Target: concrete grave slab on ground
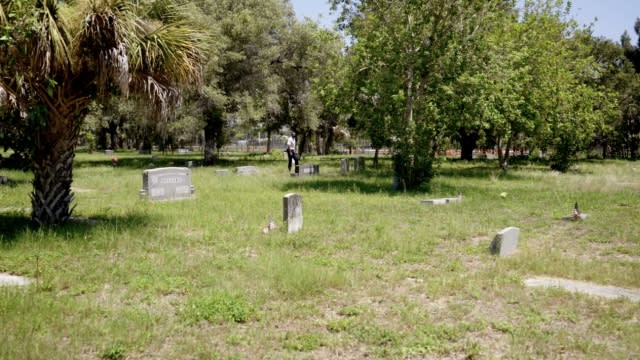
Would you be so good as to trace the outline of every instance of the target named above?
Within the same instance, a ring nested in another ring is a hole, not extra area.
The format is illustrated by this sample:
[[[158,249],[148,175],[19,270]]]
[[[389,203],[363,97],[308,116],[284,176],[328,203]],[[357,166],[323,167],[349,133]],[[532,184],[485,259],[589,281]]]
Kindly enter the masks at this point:
[[[30,285],[32,281],[29,279],[25,277],[13,275],[6,273],[0,273],[0,286],[25,286]]]
[[[444,205],[452,203],[458,203],[462,201],[462,194],[459,194],[459,195],[455,197],[451,197],[432,199],[423,200],[422,199],[421,204],[426,205]]]
[[[236,167],[234,170],[235,173],[239,175],[253,175],[258,173],[258,171],[257,167],[253,166],[243,166],[239,167]]]
[[[165,168],[160,168],[145,170],[143,173],[143,187],[140,191],[140,196],[149,196],[149,200],[179,200],[191,198],[195,190],[192,184],[191,171],[189,168],[175,167],[169,167]]]
[[[4,208],[0,208],[0,213],[29,213],[33,210],[31,208],[27,208],[11,207],[2,207]]]
[[[602,297],[610,299],[625,298],[635,302],[640,302],[640,290],[636,289],[628,289],[619,287],[600,285],[593,283],[560,278],[544,277],[534,277],[532,278],[525,279],[524,283],[526,287],[560,288],[572,292],[582,293],[590,295]]]
[[[71,190],[75,193],[89,193],[95,191],[91,189],[90,189],[75,187],[71,187]]]
[[[491,253],[501,256],[508,256],[516,252],[517,248],[520,229],[516,227],[509,227],[504,229],[497,233],[492,242],[490,247]]]

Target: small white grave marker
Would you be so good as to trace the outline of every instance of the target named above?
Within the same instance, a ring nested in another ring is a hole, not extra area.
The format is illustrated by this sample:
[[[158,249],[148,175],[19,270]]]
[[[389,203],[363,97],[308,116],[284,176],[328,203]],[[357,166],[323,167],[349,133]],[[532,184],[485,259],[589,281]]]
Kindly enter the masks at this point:
[[[283,201],[283,220],[287,227],[288,233],[293,233],[297,232],[302,229],[303,223],[302,203],[302,199],[300,195],[293,193],[289,193],[284,196]]]

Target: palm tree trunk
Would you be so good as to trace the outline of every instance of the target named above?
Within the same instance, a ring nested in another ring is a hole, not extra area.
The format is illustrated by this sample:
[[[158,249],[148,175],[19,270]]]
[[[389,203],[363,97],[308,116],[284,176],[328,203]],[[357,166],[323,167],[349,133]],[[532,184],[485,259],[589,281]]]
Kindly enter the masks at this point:
[[[72,211],[73,194],[71,190],[73,161],[75,156],[75,147],[78,135],[78,125],[80,115],[71,111],[63,111],[50,110],[46,116],[46,125],[36,131],[36,142],[33,157],[33,170],[34,174],[33,191],[31,195],[32,205],[32,221],[39,226],[54,226],[62,224],[70,218]]]

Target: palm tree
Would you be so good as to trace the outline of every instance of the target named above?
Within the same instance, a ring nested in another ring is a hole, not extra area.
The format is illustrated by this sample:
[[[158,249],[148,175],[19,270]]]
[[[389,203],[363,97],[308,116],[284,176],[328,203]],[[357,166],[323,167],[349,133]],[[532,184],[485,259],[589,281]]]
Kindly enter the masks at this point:
[[[73,161],[81,123],[92,101],[103,99],[115,94],[127,95],[132,94],[144,95],[152,103],[153,115],[157,118],[163,118],[171,108],[178,104],[179,89],[190,84],[198,84],[204,57],[199,34],[180,21],[165,22],[176,17],[166,16],[164,21],[139,18],[129,0],[121,0],[0,0],[0,107],[10,108],[19,113],[25,128],[33,134],[34,142],[30,144],[32,168],[34,173],[32,199],[32,221],[41,226],[51,226],[63,223],[71,216],[73,196],[71,189]]]

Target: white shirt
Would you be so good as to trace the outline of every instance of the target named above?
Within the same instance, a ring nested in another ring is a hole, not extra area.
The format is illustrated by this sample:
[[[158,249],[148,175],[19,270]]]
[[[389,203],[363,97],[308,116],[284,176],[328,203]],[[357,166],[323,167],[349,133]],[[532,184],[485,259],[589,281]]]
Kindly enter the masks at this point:
[[[289,136],[287,140],[287,146],[290,150],[291,149],[295,150],[296,141],[295,140],[292,136]]]

